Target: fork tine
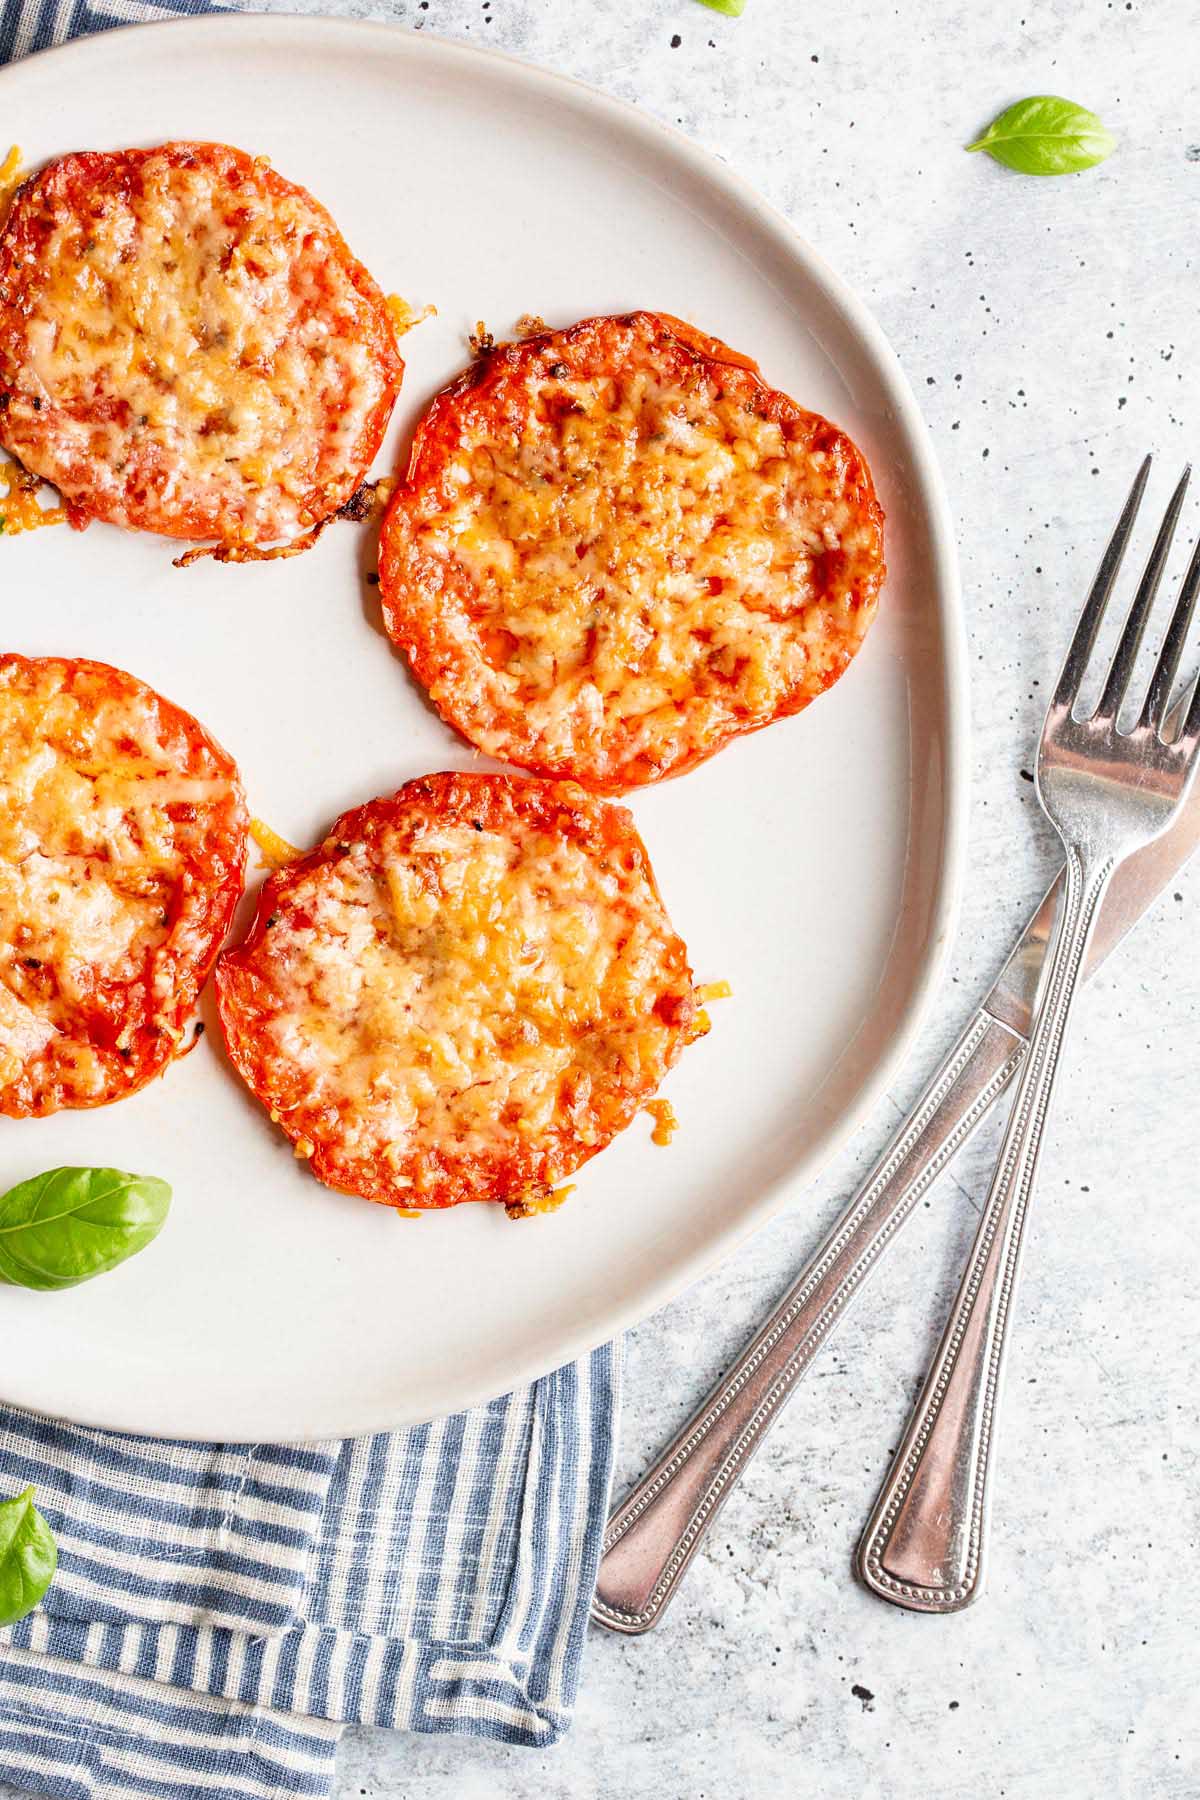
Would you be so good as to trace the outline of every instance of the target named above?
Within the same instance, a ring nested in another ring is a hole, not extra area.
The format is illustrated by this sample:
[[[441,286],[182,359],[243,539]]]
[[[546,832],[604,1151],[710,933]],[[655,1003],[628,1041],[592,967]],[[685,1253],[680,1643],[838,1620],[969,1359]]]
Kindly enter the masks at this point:
[[[1198,540],[1182,583],[1179,595],[1150,684],[1139,722],[1161,733],[1169,698],[1183,650],[1200,586],[1200,540]]]
[[[1200,736],[1200,675],[1193,684],[1187,714],[1175,740],[1178,745],[1188,739],[1192,740],[1188,753],[1192,755],[1196,748],[1196,741]]]
[[[1185,468],[1166,511],[1122,631],[1096,711],[1096,717],[1116,717],[1126,696],[1145,629],[1172,543],[1191,473],[1190,465]]]
[[[1143,462],[1133,484],[1115,529],[1103,556],[1064,662],[1052,703],[1069,707],[1074,705],[1107,602],[1130,536],[1151,467],[1151,458],[1148,454]]]

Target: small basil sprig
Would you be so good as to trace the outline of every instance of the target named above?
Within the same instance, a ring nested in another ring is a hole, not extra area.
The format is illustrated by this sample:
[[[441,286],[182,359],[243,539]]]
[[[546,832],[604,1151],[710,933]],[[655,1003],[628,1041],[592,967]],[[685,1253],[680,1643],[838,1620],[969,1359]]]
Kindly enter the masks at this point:
[[[978,139],[966,147],[968,151],[983,151],[1011,169],[1034,176],[1052,176],[1082,171],[1104,161],[1116,147],[1116,141],[1093,112],[1057,96],[1043,95],[1022,100],[1004,110]]]
[[[0,1282],[41,1290],[69,1289],[115,1267],[148,1245],[163,1227],[170,1205],[171,1189],[164,1181],[104,1168],[65,1168],[53,1170],[21,1183],[0,1197]]]
[[[33,1504],[34,1488],[30,1486],[13,1498],[0,1502],[0,1628],[12,1625],[35,1607],[53,1580],[57,1564],[57,1547],[51,1530]]]

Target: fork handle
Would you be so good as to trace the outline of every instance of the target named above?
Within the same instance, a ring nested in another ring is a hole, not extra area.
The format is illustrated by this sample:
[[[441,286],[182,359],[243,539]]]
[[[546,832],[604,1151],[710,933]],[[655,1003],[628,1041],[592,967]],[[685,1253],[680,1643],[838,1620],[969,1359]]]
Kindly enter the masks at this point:
[[[1025,1049],[1024,1038],[981,1010],[938,1070],[916,1107],[788,1292],[638,1486],[618,1505],[608,1522],[592,1615],[596,1622],[626,1634],[644,1633],[659,1621],[705,1536],[788,1399],[917,1204],[1010,1079]]]
[[[1046,1117],[1060,1061],[1070,1011],[1096,919],[1115,865],[1112,857],[1087,867],[1077,848],[1068,848],[1058,925],[1044,989],[988,1196],[963,1278],[922,1392],[859,1546],[858,1567],[865,1584],[882,1597],[909,1610],[932,1613],[957,1612],[979,1596],[985,1577],[994,1428],[1027,1214]]]

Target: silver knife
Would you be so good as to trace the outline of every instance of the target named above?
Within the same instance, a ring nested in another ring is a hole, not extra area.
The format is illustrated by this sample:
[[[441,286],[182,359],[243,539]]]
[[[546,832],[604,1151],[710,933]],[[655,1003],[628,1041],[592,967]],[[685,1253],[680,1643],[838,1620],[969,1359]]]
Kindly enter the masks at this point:
[[[627,1634],[644,1633],[660,1619],[702,1540],[780,1411],[914,1208],[1012,1078],[1023,1060],[1040,975],[1057,907],[1061,875],[1048,890],[986,999],[902,1126],[798,1279],[639,1486],[628,1495],[608,1520],[592,1616],[598,1623]],[[1122,865],[1113,881],[1092,941],[1086,971],[1089,977],[1135,924],[1200,843],[1200,782],[1173,830]]]

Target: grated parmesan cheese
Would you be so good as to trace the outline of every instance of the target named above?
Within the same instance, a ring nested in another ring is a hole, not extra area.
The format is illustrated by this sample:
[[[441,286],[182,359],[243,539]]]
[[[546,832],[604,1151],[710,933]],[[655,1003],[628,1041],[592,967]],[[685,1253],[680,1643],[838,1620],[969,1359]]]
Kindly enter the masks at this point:
[[[651,1134],[651,1141],[660,1148],[669,1146],[678,1127],[678,1120],[670,1101],[665,1099],[656,1099],[645,1103],[643,1110],[654,1120],[654,1127]]]
[[[290,843],[259,818],[252,817],[249,824],[249,834],[261,854],[263,866],[270,870],[285,868],[298,860],[306,853]]]

